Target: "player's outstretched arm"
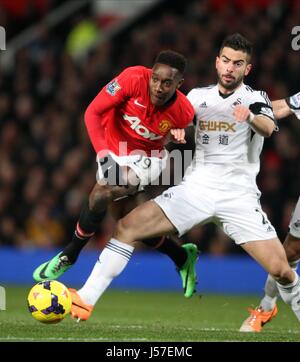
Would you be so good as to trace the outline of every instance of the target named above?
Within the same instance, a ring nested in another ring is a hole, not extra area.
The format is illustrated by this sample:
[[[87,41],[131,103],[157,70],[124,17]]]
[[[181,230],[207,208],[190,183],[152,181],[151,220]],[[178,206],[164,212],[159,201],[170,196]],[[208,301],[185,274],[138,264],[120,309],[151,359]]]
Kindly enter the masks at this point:
[[[281,100],[272,101],[272,105],[274,114],[276,118],[277,119],[281,119],[286,117],[292,114],[292,112],[285,99],[279,99]]]
[[[237,122],[241,123],[243,122],[247,122],[255,132],[259,134],[264,137],[270,137],[275,129],[275,125],[272,119],[266,116],[260,114],[256,115],[253,114],[250,110],[250,109],[242,105],[239,105],[234,108],[233,113],[234,116]]]
[[[300,118],[300,92],[297,93],[285,99],[276,100],[272,102],[273,111],[275,116],[277,119],[281,119],[286,117],[294,113],[295,113],[298,118]]]

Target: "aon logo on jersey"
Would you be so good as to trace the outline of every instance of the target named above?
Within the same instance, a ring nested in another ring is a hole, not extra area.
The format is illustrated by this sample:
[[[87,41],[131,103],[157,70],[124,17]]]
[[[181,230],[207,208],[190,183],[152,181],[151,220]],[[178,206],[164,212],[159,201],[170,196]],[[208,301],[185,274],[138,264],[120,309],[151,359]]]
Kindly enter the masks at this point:
[[[157,135],[151,132],[144,126],[140,124],[142,122],[141,121],[138,117],[134,116],[129,116],[125,114],[124,113],[123,118],[131,124],[130,128],[134,130],[136,133],[144,138],[148,139],[152,141],[157,140],[162,138],[164,136],[158,135]]]

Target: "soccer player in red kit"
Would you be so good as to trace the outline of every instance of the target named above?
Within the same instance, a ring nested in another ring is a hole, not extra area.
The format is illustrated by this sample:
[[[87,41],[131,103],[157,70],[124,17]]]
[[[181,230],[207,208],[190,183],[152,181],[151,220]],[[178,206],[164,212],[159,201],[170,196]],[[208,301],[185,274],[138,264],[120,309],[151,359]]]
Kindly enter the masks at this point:
[[[164,149],[164,145],[168,136],[178,143],[185,143],[185,128],[193,122],[194,110],[187,98],[178,89],[183,82],[183,76],[186,65],[186,59],[180,54],[169,50],[159,53],[152,69],[141,66],[128,67],[104,87],[90,104],[85,113],[85,122],[91,142],[97,154],[98,169],[97,176],[97,182],[89,196],[89,200],[83,207],[71,242],[57,255],[51,260],[41,265],[34,271],[33,276],[36,281],[58,278],[75,262],[80,252],[89,239],[93,236],[106,214],[108,204],[121,197],[138,192],[157,178],[166,165],[167,153]],[[193,244],[187,244],[181,247],[170,239],[160,240],[157,249],[170,256],[179,270],[182,278],[186,296],[190,297],[193,293],[196,279],[195,270],[195,265],[197,258],[197,247]],[[109,245],[110,248],[126,258],[129,252],[118,245]],[[157,246],[157,239],[152,240],[147,245]]]

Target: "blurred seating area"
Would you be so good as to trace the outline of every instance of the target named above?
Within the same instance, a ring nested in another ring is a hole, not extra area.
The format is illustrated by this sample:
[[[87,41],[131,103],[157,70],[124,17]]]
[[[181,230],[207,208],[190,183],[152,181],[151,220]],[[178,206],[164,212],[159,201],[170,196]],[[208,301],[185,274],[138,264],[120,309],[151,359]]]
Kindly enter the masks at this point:
[[[39,21],[50,11],[56,8],[59,4],[59,0],[18,0],[14,1],[8,0],[1,0],[0,7],[0,25],[6,29],[6,33],[7,39],[10,39],[17,35],[22,31]]]
[[[53,29],[41,25],[34,39],[16,54],[13,67],[8,73],[0,71],[0,246],[60,248],[70,240],[83,200],[90,192],[95,182],[96,165],[95,156],[85,130],[83,115],[88,104],[105,84],[125,67],[139,64],[151,67],[156,54],[161,50],[170,48],[186,55],[189,65],[182,90],[186,93],[195,86],[204,86],[216,82],[214,63],[221,41],[229,33],[240,32],[255,44],[254,69],[246,82],[253,87],[265,90],[271,99],[283,98],[300,90],[299,53],[291,48],[291,29],[300,19],[300,1],[262,0],[249,2],[245,0],[219,0],[187,1],[173,0],[171,8],[168,1],[164,1],[148,14],[139,19],[111,40],[103,41],[98,47],[88,51],[83,61],[77,63],[67,44],[72,28],[62,34]],[[293,116],[279,123],[280,131],[265,142],[258,182],[263,195],[262,204],[282,239],[286,234],[291,213],[300,193],[299,183],[300,179],[300,121]],[[182,240],[197,242],[203,252],[218,254],[241,252],[224,234],[211,225],[192,230]],[[97,247],[108,238],[114,225],[113,217],[108,216],[88,248]],[[6,14],[7,10],[2,7],[0,15]]]

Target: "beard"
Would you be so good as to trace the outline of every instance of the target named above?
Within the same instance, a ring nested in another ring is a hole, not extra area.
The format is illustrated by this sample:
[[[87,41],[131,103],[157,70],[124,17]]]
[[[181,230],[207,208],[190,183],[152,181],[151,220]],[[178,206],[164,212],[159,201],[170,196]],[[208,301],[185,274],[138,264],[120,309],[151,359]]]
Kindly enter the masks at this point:
[[[225,83],[222,79],[222,77],[219,73],[217,74],[218,78],[218,82],[226,89],[231,91],[232,90],[236,89],[242,82],[244,78],[244,76],[240,76],[239,78],[233,79],[232,80],[230,83]]]

